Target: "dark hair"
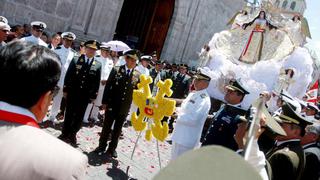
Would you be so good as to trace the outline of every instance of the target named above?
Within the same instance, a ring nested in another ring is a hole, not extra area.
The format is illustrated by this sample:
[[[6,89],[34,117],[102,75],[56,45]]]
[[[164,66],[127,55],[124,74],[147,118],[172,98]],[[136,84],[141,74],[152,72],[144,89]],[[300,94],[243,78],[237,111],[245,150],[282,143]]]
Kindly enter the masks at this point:
[[[0,90],[0,101],[3,101],[13,105],[29,108],[36,104],[40,97],[45,93],[55,88],[60,77],[61,69],[61,63],[57,54],[45,47],[28,42],[18,41],[13,41],[0,49],[0,83],[2,84]]]
[[[61,35],[57,33],[54,34],[50,37],[53,38],[54,38],[58,36],[61,37]]]
[[[10,28],[12,29],[9,31],[13,32],[17,32],[19,28],[23,27],[20,25],[16,25]]]
[[[277,27],[272,25],[272,24],[269,23],[266,19],[266,12],[265,11],[260,11],[257,17],[254,18],[251,22],[247,23],[246,23],[242,25],[243,29],[246,29],[247,27],[252,25],[255,21],[255,20],[260,18],[260,14],[263,12],[264,14],[264,18],[266,21],[266,25],[271,29],[277,29]]]

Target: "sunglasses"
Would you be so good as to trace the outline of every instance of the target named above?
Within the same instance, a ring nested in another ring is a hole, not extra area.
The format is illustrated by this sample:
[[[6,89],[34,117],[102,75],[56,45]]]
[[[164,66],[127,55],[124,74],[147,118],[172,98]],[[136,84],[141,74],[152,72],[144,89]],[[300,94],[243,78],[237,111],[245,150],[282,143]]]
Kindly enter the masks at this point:
[[[36,32],[43,32],[43,30],[41,29],[35,29]]]

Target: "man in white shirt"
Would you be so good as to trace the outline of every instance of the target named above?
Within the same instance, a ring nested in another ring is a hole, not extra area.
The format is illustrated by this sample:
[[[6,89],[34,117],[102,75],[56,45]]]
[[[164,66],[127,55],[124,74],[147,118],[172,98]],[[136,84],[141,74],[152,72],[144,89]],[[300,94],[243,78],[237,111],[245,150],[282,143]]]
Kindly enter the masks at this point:
[[[58,85],[60,89],[57,95],[53,100],[53,102],[50,113],[49,120],[53,122],[56,118],[56,117],[59,112],[61,101],[63,97],[63,93],[62,88],[64,85],[64,81],[65,75],[70,63],[74,57],[75,56],[75,52],[71,47],[73,42],[76,38],[75,34],[71,32],[63,32],[62,35],[63,41],[63,45],[58,47],[55,51],[59,56],[62,64],[61,71],[60,79],[59,80]]]
[[[31,31],[32,35],[27,37],[22,38],[21,40],[24,41],[30,42],[47,47],[48,47],[47,43],[44,42],[41,38],[41,36],[44,30],[47,26],[44,22],[39,21],[35,21],[31,23],[32,29]]]
[[[209,111],[211,105],[210,98],[206,90],[208,86],[211,79],[206,69],[200,69],[195,76],[193,82],[196,91],[191,92],[187,97],[182,103],[181,107],[178,111],[178,116],[174,130],[173,129],[172,140],[173,146],[171,160],[175,159],[182,154],[199,146],[200,140],[201,135],[204,123],[208,115]]]
[[[101,105],[104,90],[106,83],[106,82],[113,67],[113,65],[114,65],[110,55],[110,47],[105,43],[107,42],[102,42],[100,48],[101,52],[101,56],[98,58],[96,59],[102,64],[101,75],[101,79],[97,97],[95,101],[92,103],[88,104],[83,120],[84,123],[89,123],[89,121],[87,120],[91,119],[94,121],[98,121],[99,109],[99,108],[102,104]]]
[[[4,41],[7,39],[8,33],[10,30],[10,25],[9,27],[8,22],[6,18],[2,16],[0,16],[0,47],[4,46],[7,44]]]

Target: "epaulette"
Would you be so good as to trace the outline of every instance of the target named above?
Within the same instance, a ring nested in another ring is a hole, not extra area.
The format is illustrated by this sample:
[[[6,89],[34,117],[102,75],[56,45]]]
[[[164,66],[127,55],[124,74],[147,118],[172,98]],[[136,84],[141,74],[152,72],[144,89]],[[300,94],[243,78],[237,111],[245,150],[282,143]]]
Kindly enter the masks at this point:
[[[202,93],[200,96],[202,99],[207,97],[206,93]]]
[[[76,52],[75,50],[71,48],[71,51],[76,54],[77,54],[77,50]]]
[[[94,56],[98,58],[102,56],[100,55],[96,55],[97,56]]]
[[[61,49],[62,47],[61,46],[57,46],[56,49],[57,50]]]

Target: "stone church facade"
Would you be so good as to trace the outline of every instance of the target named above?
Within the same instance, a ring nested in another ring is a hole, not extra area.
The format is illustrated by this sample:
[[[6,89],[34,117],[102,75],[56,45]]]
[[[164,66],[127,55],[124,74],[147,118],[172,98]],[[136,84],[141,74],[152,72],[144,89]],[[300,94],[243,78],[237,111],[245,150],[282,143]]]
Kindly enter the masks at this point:
[[[150,47],[156,50],[161,59],[169,60],[170,62],[196,64],[197,54],[200,50],[202,46],[210,40],[214,33],[227,28],[226,24],[228,20],[233,14],[244,6],[244,0],[141,0],[1,0],[0,14],[8,18],[10,25],[22,24],[37,20],[44,21],[48,25],[47,32],[72,31],[77,35],[78,40],[95,39],[102,41],[108,41],[121,36],[123,41],[130,41],[136,47],[147,53],[151,51]],[[129,12],[133,15],[128,16]]]

